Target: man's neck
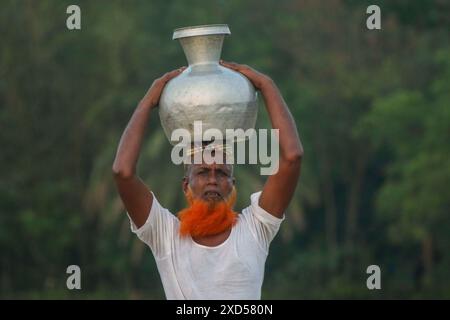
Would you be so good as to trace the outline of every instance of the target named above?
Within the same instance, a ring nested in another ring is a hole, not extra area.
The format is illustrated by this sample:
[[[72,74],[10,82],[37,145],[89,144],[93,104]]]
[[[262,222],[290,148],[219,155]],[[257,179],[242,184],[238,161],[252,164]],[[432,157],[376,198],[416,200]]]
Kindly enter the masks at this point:
[[[201,245],[212,247],[218,246],[219,245],[226,241],[230,235],[232,228],[232,227],[219,234],[209,236],[199,237],[193,237],[193,240],[197,243]]]

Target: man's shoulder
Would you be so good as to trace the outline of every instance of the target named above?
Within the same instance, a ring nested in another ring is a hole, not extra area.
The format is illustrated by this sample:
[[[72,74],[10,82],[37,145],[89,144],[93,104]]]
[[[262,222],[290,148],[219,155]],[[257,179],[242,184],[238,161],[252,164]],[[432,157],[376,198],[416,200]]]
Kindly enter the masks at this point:
[[[151,211],[151,213],[154,213],[166,216],[166,217],[174,220],[179,221],[178,217],[177,215],[172,213],[172,211],[164,206],[160,203],[158,198],[153,193],[153,201]]]

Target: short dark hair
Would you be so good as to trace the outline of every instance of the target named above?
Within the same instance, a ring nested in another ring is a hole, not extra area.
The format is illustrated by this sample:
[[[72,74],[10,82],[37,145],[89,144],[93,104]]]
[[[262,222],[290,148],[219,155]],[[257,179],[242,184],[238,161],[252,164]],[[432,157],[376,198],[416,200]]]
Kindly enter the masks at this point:
[[[184,177],[188,177],[190,173],[190,170],[193,164],[184,164]],[[234,165],[232,164],[227,164],[225,165],[229,165],[231,169],[230,172],[231,170],[231,176],[233,176],[234,172]]]

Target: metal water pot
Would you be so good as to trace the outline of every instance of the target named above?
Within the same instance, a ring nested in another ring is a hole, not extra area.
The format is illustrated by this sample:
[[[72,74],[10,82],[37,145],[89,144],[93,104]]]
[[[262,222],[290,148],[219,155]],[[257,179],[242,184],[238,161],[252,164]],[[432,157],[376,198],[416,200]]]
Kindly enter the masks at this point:
[[[204,25],[177,29],[173,32],[173,40],[178,39],[187,58],[189,66],[180,75],[168,82],[160,98],[159,109],[160,119],[165,133],[170,143],[174,144],[178,141],[171,141],[172,131],[179,128],[187,129],[190,133],[193,141],[194,120],[202,120],[202,131],[212,128],[220,129],[225,139],[227,129],[245,129],[254,128],[257,116],[257,94],[251,82],[243,75],[220,65],[219,60],[225,35],[229,35],[230,31],[227,25]]]

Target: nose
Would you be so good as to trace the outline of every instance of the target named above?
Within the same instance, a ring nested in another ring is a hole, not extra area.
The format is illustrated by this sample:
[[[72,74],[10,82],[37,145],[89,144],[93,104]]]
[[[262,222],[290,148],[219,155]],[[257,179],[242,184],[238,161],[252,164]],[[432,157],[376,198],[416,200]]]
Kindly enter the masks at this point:
[[[215,170],[210,170],[210,171],[208,175],[208,184],[212,184],[217,185],[217,178]]]

